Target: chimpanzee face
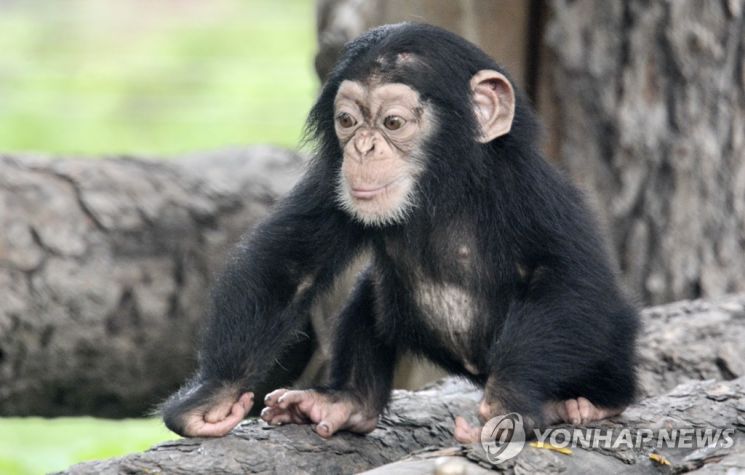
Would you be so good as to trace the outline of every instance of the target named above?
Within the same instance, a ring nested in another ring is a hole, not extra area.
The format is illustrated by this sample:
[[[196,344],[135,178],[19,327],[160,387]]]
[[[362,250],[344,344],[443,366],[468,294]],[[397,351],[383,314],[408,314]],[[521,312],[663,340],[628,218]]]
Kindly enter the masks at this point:
[[[334,127],[343,151],[343,160],[337,188],[337,198],[344,209],[362,223],[373,226],[400,223],[416,205],[416,184],[427,163],[424,146],[437,129],[436,116],[459,121],[458,115],[444,110],[435,115],[430,103],[422,101],[420,93],[409,85],[395,82],[387,82],[374,75],[364,81],[344,80],[340,85],[334,100]],[[481,70],[474,75],[468,84],[474,116],[478,127],[473,140],[484,144],[510,132],[512,124],[515,98],[512,86],[505,76],[494,70]],[[410,64],[417,62],[416,57],[405,55],[401,61]]]
[[[343,150],[343,160],[338,187],[338,198],[344,209],[364,224],[373,225],[391,224],[401,221],[414,203],[413,189],[417,178],[423,169],[422,145],[429,131],[433,130],[432,116],[420,99],[418,92],[407,85],[399,83],[361,82],[345,80],[340,85],[334,104],[335,130]]]

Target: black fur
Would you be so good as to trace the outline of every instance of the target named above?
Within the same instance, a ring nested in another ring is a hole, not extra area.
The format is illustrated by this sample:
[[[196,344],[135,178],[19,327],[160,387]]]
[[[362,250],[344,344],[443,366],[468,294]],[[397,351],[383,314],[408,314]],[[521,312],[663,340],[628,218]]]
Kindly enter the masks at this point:
[[[180,433],[183,411],[207,404],[211,393],[228,382],[249,391],[265,380],[272,362],[281,355],[307,320],[303,310],[360,251],[371,248],[374,256],[338,321],[329,388],[350,391],[376,413],[387,405],[396,356],[407,350],[427,357],[455,374],[460,374],[480,384],[509,411],[517,411],[540,422],[542,403],[583,396],[599,406],[622,407],[635,396],[634,346],[639,318],[617,287],[602,240],[577,190],[543,159],[538,149],[538,125],[527,99],[518,92],[513,131],[485,145],[476,141],[477,127],[470,96],[469,79],[482,68],[505,72],[481,50],[454,34],[423,24],[402,24],[378,28],[349,43],[310,114],[307,131],[318,147],[307,175],[275,212],[240,246],[213,291],[212,307],[200,354],[200,371],[187,386],[198,390],[174,394],[162,407],[168,427]],[[438,130],[426,145],[426,167],[417,184],[417,206],[404,223],[377,228],[361,226],[337,206],[335,189],[343,155],[334,130],[333,100],[343,79],[364,80],[372,76],[413,86],[436,117]],[[460,346],[425,316],[411,297],[422,280],[464,288],[481,304]],[[464,261],[456,249],[459,242],[470,242],[473,253]],[[314,285],[298,295],[295,289],[308,278]],[[407,52],[412,60],[396,65],[397,54]],[[475,374],[465,370],[464,360],[476,368]]]

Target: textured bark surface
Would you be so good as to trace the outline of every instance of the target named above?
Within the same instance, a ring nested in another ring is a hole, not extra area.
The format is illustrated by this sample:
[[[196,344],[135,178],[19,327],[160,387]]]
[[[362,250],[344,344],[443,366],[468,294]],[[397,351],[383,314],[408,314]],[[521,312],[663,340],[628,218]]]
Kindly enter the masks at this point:
[[[545,448],[528,445],[514,458],[498,464],[491,463],[480,446],[460,446],[420,453],[401,461],[363,473],[367,475],[407,475],[416,473],[449,474],[455,473],[473,475],[487,473],[528,474],[568,473],[607,474],[636,473],[646,474],[671,473],[741,473],[745,468],[745,377],[729,382],[699,381],[679,385],[668,393],[646,399],[628,409],[619,417],[586,426],[595,429],[612,431],[610,447],[585,447],[579,443],[569,448],[571,453],[560,453]],[[712,431],[711,443],[698,445],[691,441],[688,446],[669,447],[659,435],[663,429],[669,434],[676,430],[693,432],[694,428],[729,430],[729,441],[722,431],[715,442]],[[649,437],[637,446],[635,441]],[[628,439],[620,432],[627,429]]]
[[[543,449],[528,447],[515,459],[502,466],[491,465],[479,448],[454,446],[452,435],[454,415],[473,416],[481,393],[468,384],[451,379],[420,392],[397,391],[390,408],[375,431],[366,437],[343,433],[326,442],[305,426],[268,427],[255,420],[248,420],[228,437],[221,439],[191,439],[165,443],[145,452],[110,460],[72,466],[67,473],[352,473],[407,459],[375,473],[433,473],[438,457],[449,456],[451,464],[468,465],[470,473],[482,473],[485,469],[516,473],[557,473],[563,471],[570,473],[656,473],[657,463],[648,458],[654,448],[648,444],[635,448],[620,445],[612,450],[576,450],[569,456]],[[598,427],[631,428],[633,437],[641,429],[706,427],[735,429],[735,447],[716,446],[702,449],[659,449],[654,451],[667,459],[676,473],[696,469],[725,471],[724,467],[745,467],[745,354],[741,350],[745,335],[745,295],[706,302],[702,301],[682,302],[648,309],[644,312],[645,332],[641,341],[640,375],[648,398],[629,408],[620,417],[600,423]],[[721,381],[699,381],[710,376]]]
[[[692,0],[607,2],[554,0],[546,37],[554,59],[549,63],[558,117],[550,126],[559,128],[560,158],[578,182],[583,185],[607,221],[614,248],[628,288],[649,304],[701,296],[714,296],[745,289],[745,95],[745,0],[705,1]]]
[[[522,0],[480,1],[466,0],[317,0],[317,33],[319,50],[315,59],[316,70],[321,80],[325,79],[338,58],[344,43],[358,36],[374,26],[405,21],[425,22],[450,30],[479,45],[489,54],[509,69],[514,80],[522,87],[531,88],[528,68],[533,67],[527,55],[533,39],[530,35],[530,13],[534,2]]]
[[[667,392],[682,382],[707,379],[728,380],[745,377],[745,294],[712,300],[685,301],[646,309],[642,313],[643,330],[638,343],[639,355],[639,373],[642,395],[657,395]]]
[[[37,415],[88,414],[102,416],[142,415],[183,380],[193,367],[195,334],[202,315],[212,274],[222,266],[227,248],[269,210],[276,197],[286,192],[303,167],[299,156],[280,149],[261,147],[197,155],[170,161],[151,161],[130,159],[74,160],[0,156],[0,365],[0,415]]]
[[[366,437],[342,432],[327,441],[316,435],[307,425],[297,426],[270,427],[255,419],[246,421],[228,436],[221,439],[184,439],[159,445],[147,452],[101,462],[85,463],[71,467],[66,473],[79,474],[157,473],[180,474],[203,473],[217,474],[230,473],[272,473],[283,474],[306,473],[340,474],[353,473],[400,459],[415,450],[425,447],[446,445],[452,441],[452,414],[472,413],[480,394],[473,387],[454,380],[446,380],[431,390],[418,392],[396,391],[392,401],[390,413],[381,419],[377,429]]]

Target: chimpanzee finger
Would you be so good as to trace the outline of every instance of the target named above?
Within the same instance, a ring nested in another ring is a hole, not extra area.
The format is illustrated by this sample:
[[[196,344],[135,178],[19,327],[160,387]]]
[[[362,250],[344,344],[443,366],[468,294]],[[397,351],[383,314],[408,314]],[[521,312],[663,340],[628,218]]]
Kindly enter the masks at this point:
[[[269,423],[272,419],[280,410],[272,408],[272,407],[267,406],[262,409],[262,410],[260,414],[260,418],[266,422]]]
[[[232,404],[231,412],[222,420],[213,423],[202,420],[192,424],[188,430],[189,436],[204,437],[221,437],[228,434],[231,430],[241,422],[245,416],[247,412],[246,408],[239,402]]]
[[[238,404],[240,404],[244,410],[246,414],[250,411],[253,406],[254,402],[254,392],[245,392],[240,396],[238,400]]]
[[[287,391],[277,399],[277,405],[281,408],[285,409],[294,404],[296,405],[307,400],[312,397],[311,392],[303,390],[290,390],[292,391]]]
[[[566,411],[567,417],[566,421],[573,425],[577,425],[581,424],[582,420],[580,413],[579,405],[577,399],[570,399],[563,402]]]
[[[272,418],[270,422],[269,420],[269,425],[276,426],[280,426],[292,422],[292,417],[289,413],[284,413]]]
[[[265,396],[264,401],[265,405],[271,407],[276,405],[278,399],[288,391],[288,389],[282,388],[273,391],[269,393]]]
[[[239,404],[238,412],[248,413],[253,405],[254,394],[250,392],[245,392],[235,402],[227,400],[209,409],[203,416],[204,421],[209,424],[218,423],[229,417],[235,409],[234,405]]]
[[[321,437],[328,438],[332,436],[337,431],[345,428],[344,426],[349,420],[349,414],[344,411],[330,411],[325,416],[316,426],[315,430]]]
[[[276,407],[265,407],[260,414],[261,419],[271,425],[279,425],[288,423],[301,424],[308,423],[309,421],[308,417],[296,408],[283,409],[275,406]]]
[[[273,425],[281,425],[290,423],[295,424],[302,424],[307,422],[307,419],[295,413],[289,411],[280,413],[272,417],[270,424]]]
[[[217,423],[223,420],[230,415],[232,411],[234,402],[229,400],[226,400],[210,408],[204,413],[203,418],[206,423]]]
[[[481,427],[475,427],[470,425],[463,417],[457,416],[455,419],[455,424],[454,437],[459,443],[468,444],[479,442],[481,435]]]

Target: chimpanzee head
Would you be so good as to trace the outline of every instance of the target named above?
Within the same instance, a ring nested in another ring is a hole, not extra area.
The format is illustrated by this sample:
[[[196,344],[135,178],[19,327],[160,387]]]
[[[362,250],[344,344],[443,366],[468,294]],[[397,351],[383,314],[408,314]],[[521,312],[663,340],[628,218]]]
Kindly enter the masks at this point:
[[[376,28],[349,43],[332,73],[309,117],[309,131],[319,142],[318,160],[331,160],[336,168],[337,198],[342,208],[363,224],[377,226],[403,222],[416,207],[422,193],[420,185],[423,173],[435,172],[441,180],[457,166],[484,166],[474,159],[490,149],[488,145],[511,132],[516,112],[516,92],[506,74],[480,49],[454,34],[430,25],[404,23]]]

